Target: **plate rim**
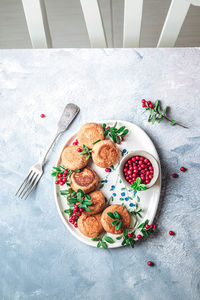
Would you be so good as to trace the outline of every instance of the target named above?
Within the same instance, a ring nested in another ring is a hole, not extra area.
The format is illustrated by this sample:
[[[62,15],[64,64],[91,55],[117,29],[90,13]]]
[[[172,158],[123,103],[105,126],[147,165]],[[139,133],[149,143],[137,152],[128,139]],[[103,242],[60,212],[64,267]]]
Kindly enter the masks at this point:
[[[160,181],[158,195],[158,199],[156,205],[156,209],[155,209],[153,214],[152,215],[151,222],[153,222],[158,210],[158,204],[159,206],[161,192],[162,186],[162,173],[160,159],[159,155],[155,146],[153,142],[149,136],[145,131],[144,129],[134,123],[128,121],[120,120],[115,120],[111,119],[113,120],[107,120],[91,121],[89,122],[94,122],[100,124],[111,122],[121,122],[128,125],[130,124],[130,126],[133,125],[135,126],[145,134],[154,148],[158,158],[157,159],[159,166],[159,174],[158,178],[160,178]],[[96,244],[91,242],[91,241],[88,237],[88,240],[81,236],[77,236],[76,232],[72,230],[72,229],[67,222],[61,210],[58,202],[57,191],[58,186],[54,184],[54,196],[58,213],[61,219],[65,226],[76,239],[88,245],[96,248]],[[116,244],[109,244],[108,250],[109,249],[111,249],[123,247],[126,245]],[[67,142],[65,142],[62,148],[56,161],[56,166],[58,166],[62,152]],[[68,141],[74,137],[77,133],[77,130],[76,132],[72,132],[72,133],[67,141]],[[54,179],[53,177],[53,181],[54,183]]]

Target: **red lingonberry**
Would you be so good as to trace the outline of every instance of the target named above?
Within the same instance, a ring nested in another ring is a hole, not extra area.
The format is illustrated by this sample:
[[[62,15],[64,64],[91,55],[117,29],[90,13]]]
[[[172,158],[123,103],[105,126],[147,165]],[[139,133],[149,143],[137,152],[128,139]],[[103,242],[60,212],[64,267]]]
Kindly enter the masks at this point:
[[[43,114],[41,114],[40,117],[43,118],[46,116]]]
[[[174,235],[175,235],[174,231],[169,231],[169,235],[173,236]]]
[[[184,171],[185,173],[186,169],[185,167],[181,167],[180,169],[183,173]]]
[[[178,176],[178,174],[174,173],[172,175],[173,178],[177,178]]]
[[[150,261],[148,261],[147,264],[149,266],[153,266],[153,263]]]

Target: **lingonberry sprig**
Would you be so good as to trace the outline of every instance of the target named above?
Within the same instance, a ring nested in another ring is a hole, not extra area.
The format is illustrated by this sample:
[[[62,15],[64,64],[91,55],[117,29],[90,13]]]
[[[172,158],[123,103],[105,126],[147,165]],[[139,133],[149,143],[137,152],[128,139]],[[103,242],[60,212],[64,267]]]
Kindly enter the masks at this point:
[[[156,229],[156,225],[151,225],[147,224],[150,222],[147,220],[145,222],[141,223],[138,227],[138,228],[142,234],[144,236],[142,237],[147,237],[154,232],[154,229]]]
[[[77,190],[77,192],[73,191],[70,187],[68,190],[62,190],[61,189],[60,194],[66,196],[68,204],[70,208],[74,208],[75,205],[78,205],[79,208],[81,208],[86,211],[88,212],[92,211],[87,207],[93,204],[92,203],[91,200],[90,202],[91,196],[88,194],[84,194],[84,192],[80,189]]]
[[[80,152],[80,156],[81,155],[87,154],[86,159],[89,159],[91,156],[92,150],[91,150],[86,146],[83,144],[83,146],[84,150]],[[79,147],[78,151],[80,149]]]
[[[112,222],[112,225],[114,225],[116,230],[119,230],[121,228],[122,222],[121,217],[118,212],[114,211],[113,213],[109,212],[106,214],[111,218],[115,220]]]
[[[104,130],[104,136],[105,138],[108,134],[110,136],[114,143],[120,144],[124,139],[124,136],[130,131],[124,126],[122,126],[118,129],[116,128],[117,124],[117,122],[116,122],[113,127],[107,126],[104,122],[102,126]]]
[[[141,184],[141,178],[139,177],[137,177],[133,184],[132,183],[131,187],[134,191],[138,191],[145,190],[147,189],[145,185],[143,184]]]
[[[55,184],[60,184],[61,186],[65,184],[70,185],[70,177],[72,173],[72,171],[64,168],[64,167],[60,165],[59,167],[53,167],[53,169],[51,175],[51,176],[56,177],[57,181],[56,179]]]
[[[146,220],[146,221],[142,223],[137,227],[131,229],[134,231],[130,232],[129,232],[131,228],[127,229],[124,229],[123,234],[122,236],[118,236],[117,238],[118,240],[122,238],[123,238],[121,245],[130,245],[133,249],[137,238],[139,241],[142,237],[146,237],[153,233],[156,228],[156,225],[149,225],[149,220]],[[136,230],[139,230],[141,234],[135,235]]]
[[[142,104],[142,107],[149,111],[149,113],[148,122],[152,122],[153,125],[156,121],[159,123],[164,119],[165,119],[170,122],[171,125],[176,125],[180,126],[184,128],[189,128],[179,123],[174,120],[169,118],[166,114],[167,114],[167,111],[168,107],[166,106],[163,111],[161,108],[160,102],[158,99],[154,104],[150,101],[147,101],[144,99],[141,100]]]
[[[124,229],[123,234],[123,240],[121,244],[122,245],[128,245],[132,248],[134,248],[135,242],[134,238],[135,239],[136,238],[135,233],[135,231],[134,231],[130,233],[128,233],[128,229]]]

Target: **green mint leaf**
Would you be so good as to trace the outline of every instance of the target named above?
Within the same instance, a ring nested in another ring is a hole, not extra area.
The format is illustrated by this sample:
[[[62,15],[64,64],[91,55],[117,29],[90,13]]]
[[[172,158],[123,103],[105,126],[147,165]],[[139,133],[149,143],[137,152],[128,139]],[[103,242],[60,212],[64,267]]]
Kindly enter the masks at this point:
[[[119,220],[120,218],[120,216],[118,212],[114,211],[113,214],[115,218]]]
[[[116,143],[116,135],[112,132],[110,132],[111,137],[114,143]]]
[[[100,241],[100,238],[98,237],[94,237],[96,238],[91,238],[92,241]]]
[[[86,157],[86,159],[89,159],[90,158],[90,154],[89,153]]]
[[[84,150],[80,152],[80,156],[81,155],[87,154],[87,152],[88,151]]]
[[[159,104],[159,100],[156,100],[155,104],[154,105],[154,110],[157,111],[157,108]]]
[[[120,141],[119,137],[116,135],[116,142],[119,143]]]
[[[99,138],[97,141],[93,142],[93,146],[94,145],[97,143],[101,141]]]
[[[69,191],[67,190],[61,190],[60,193],[62,195],[68,195],[69,193]]]
[[[117,124],[117,123],[116,121],[113,127],[113,129],[115,129]]]
[[[118,220],[114,220],[112,223],[112,225],[116,225],[119,221]]]
[[[100,240],[97,244],[98,249],[101,245],[101,241]]]
[[[159,119],[158,123],[162,123],[161,122],[163,119],[163,117]]]
[[[128,229],[124,229],[123,234],[124,237],[128,235]]]
[[[112,238],[108,236],[104,236],[104,240],[109,243],[112,244],[115,242]]]
[[[91,211],[87,206],[83,205],[84,210],[87,212],[91,212]]]
[[[152,119],[152,124],[154,124],[156,120],[157,116],[155,113]]]
[[[175,120],[171,120],[170,123],[172,126],[175,125]]]
[[[56,176],[57,174],[57,172],[53,172],[52,171],[51,176]]]
[[[85,198],[89,200],[91,199],[91,196],[88,194],[87,195],[86,193]]]
[[[103,130],[104,129],[106,128],[106,124],[104,122],[102,125]]]
[[[125,126],[121,126],[117,131],[117,133],[118,133],[122,132],[125,128]]]
[[[126,239],[123,239],[122,243],[121,244],[121,245],[125,245],[126,243]]]
[[[166,106],[163,111],[163,115],[165,115],[167,111],[168,107],[169,106]]]
[[[105,249],[109,248],[108,247],[106,243],[102,241],[101,242],[101,246]]]
[[[137,185],[140,185],[141,181],[141,178],[139,176],[138,179],[137,177],[135,181]]]
[[[115,226],[116,230],[119,230],[121,228],[122,222],[121,221]]]
[[[121,136],[125,136],[129,131],[130,130],[126,129],[122,132]]]
[[[131,239],[130,238],[129,243],[132,249],[133,247],[134,249],[134,245],[135,243],[133,239]]]
[[[138,229],[144,228],[145,224],[144,222],[142,223],[138,226]]]
[[[82,171],[78,169],[74,171],[76,172],[77,173],[81,172]]]
[[[117,240],[119,240],[123,237],[121,236],[116,237]]]
[[[92,205],[92,202],[89,200],[83,200],[83,204],[91,206],[89,205]]]
[[[60,172],[61,171],[60,168],[56,167],[53,167],[54,170],[55,168],[55,170]]]
[[[106,137],[109,131],[107,130],[105,130],[103,134],[104,136],[105,137]]]
[[[112,214],[114,213],[108,212],[107,215],[113,219],[115,219],[114,215]]]

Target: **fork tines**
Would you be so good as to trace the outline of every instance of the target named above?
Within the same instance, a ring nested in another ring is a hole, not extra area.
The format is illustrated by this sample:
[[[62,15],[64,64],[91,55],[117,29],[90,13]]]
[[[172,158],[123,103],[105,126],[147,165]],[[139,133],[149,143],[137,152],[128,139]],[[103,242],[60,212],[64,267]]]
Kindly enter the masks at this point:
[[[25,199],[26,199],[37,184],[41,176],[37,173],[32,170],[30,170],[28,174],[22,183],[16,194],[16,196],[19,192],[21,193],[17,196],[20,197],[21,195],[21,199],[25,196],[26,196]]]

